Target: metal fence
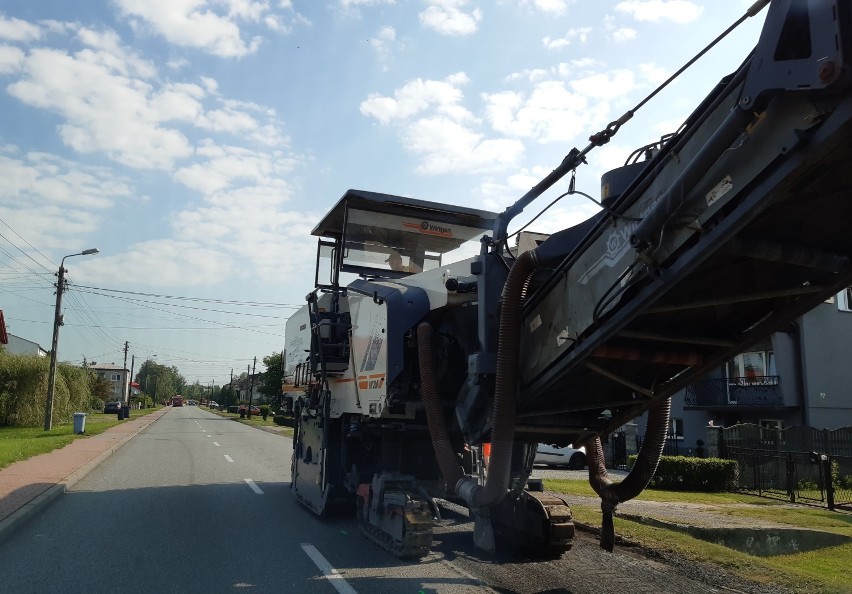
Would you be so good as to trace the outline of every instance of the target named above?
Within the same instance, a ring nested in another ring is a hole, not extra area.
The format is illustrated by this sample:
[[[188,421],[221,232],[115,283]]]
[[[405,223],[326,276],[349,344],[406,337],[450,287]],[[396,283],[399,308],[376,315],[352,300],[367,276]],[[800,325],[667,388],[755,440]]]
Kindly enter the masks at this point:
[[[825,504],[831,509],[838,507],[852,509],[852,426],[831,431],[801,426],[779,429],[743,424],[721,429],[720,451],[721,457],[737,460],[739,467],[739,488],[764,496],[774,496],[796,501]]]

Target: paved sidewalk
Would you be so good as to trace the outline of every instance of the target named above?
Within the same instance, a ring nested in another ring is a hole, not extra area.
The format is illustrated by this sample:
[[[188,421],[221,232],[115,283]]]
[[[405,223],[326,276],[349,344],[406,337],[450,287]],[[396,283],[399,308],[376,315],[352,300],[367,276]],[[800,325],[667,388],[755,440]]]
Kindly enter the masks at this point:
[[[147,415],[126,421],[92,437],[80,438],[62,448],[15,463],[0,470],[0,543],[18,527],[27,521],[48,505],[131,439],[167,412],[167,407]]]

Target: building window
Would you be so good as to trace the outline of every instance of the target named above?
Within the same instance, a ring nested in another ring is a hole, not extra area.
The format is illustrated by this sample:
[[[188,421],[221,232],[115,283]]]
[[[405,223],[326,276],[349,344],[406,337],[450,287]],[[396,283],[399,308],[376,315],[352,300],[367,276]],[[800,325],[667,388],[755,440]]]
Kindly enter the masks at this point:
[[[742,353],[729,362],[727,368],[729,385],[777,385],[777,372],[775,362],[774,351],[759,351]]]
[[[121,374],[112,374],[112,381],[121,381]]]
[[[783,425],[782,420],[778,419],[759,419],[759,424],[762,429],[767,429],[778,430],[782,429]]]
[[[843,311],[852,312],[852,287],[848,287],[837,294],[837,302],[838,310]]]
[[[684,435],[684,423],[682,418],[673,418],[675,417],[671,418],[670,417],[669,438],[679,439],[683,439]]]

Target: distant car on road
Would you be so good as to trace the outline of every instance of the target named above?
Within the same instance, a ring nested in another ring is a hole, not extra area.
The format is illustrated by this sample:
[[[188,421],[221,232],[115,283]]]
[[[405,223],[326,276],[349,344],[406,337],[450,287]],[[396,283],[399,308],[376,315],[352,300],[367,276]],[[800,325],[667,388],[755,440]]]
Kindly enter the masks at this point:
[[[118,413],[121,408],[122,403],[119,401],[110,401],[105,403],[103,413]]]
[[[558,447],[546,444],[538,444],[534,464],[542,464],[553,467],[562,466],[576,470],[583,469],[586,465],[586,458],[585,447],[575,448],[571,445],[564,447]]]
[[[218,403],[214,401],[209,401],[208,406],[209,408],[214,409],[218,409],[219,407]]]

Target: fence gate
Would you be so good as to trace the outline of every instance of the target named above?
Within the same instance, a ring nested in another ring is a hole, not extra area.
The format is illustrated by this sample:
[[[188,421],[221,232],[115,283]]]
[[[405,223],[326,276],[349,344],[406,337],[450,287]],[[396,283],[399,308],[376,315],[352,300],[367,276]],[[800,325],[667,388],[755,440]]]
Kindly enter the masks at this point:
[[[852,509],[852,428],[843,428],[832,431],[815,429],[810,427],[792,427],[781,430],[745,424],[733,426],[721,430],[722,441],[720,451],[723,458],[737,460],[739,467],[739,488],[764,496],[774,496],[796,501],[825,504],[832,510],[836,507]]]
[[[613,468],[627,470],[627,458],[626,435],[622,430],[611,435],[612,455],[612,464]]]

